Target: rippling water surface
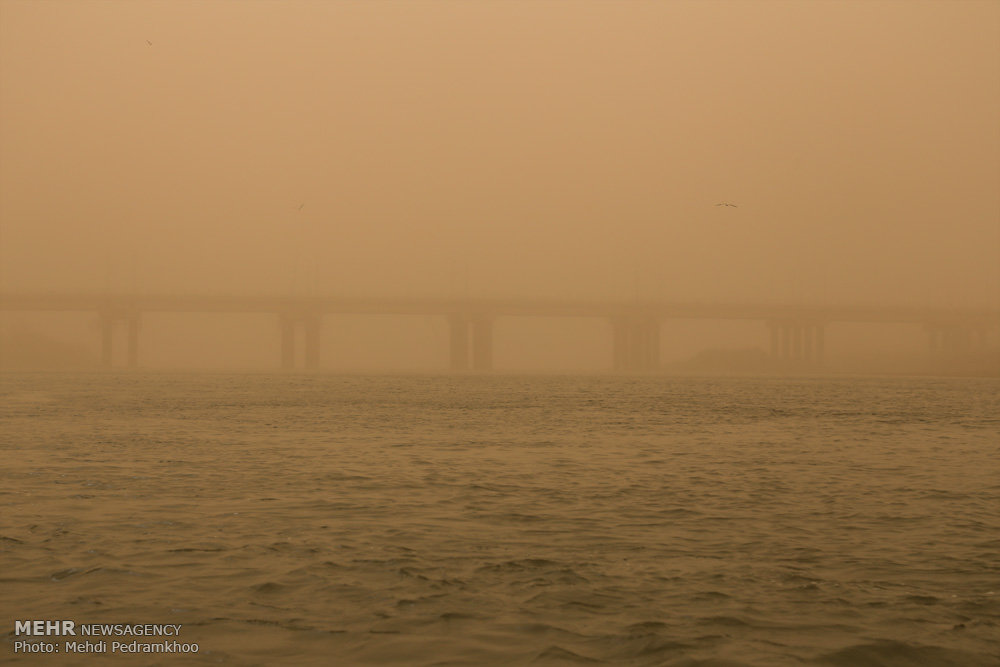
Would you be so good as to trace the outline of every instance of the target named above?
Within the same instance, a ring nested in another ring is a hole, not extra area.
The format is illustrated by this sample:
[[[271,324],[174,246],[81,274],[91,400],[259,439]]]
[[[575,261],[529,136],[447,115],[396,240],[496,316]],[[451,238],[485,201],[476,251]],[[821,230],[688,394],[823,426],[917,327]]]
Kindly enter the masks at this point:
[[[13,619],[68,618],[81,623],[181,623],[181,640],[200,643],[197,656],[146,662],[377,665],[601,664],[618,665],[1000,665],[1000,381],[990,380],[886,379],[718,379],[639,377],[9,374],[0,377],[0,503],[0,661],[91,664],[84,656],[24,657],[13,654]],[[124,656],[106,656],[102,663],[126,664]]]

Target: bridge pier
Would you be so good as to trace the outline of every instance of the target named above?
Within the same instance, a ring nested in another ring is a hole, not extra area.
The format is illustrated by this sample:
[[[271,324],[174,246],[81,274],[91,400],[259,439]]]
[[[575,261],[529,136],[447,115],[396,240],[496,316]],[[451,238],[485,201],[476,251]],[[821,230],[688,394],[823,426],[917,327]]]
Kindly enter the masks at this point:
[[[245,295],[241,296],[145,294],[12,294],[0,292],[0,311],[79,312],[97,315],[100,363],[108,369],[117,365],[138,366],[141,312],[242,313],[269,313],[277,316],[280,334],[280,362],[283,368],[294,368],[302,357],[296,355],[298,330],[303,323],[305,344],[304,366],[316,369],[320,363],[322,313],[420,315],[442,316],[451,313],[449,361],[452,370],[489,370],[494,365],[492,319],[499,316],[536,317],[597,317],[610,322],[613,330],[613,368],[618,371],[649,370],[659,366],[659,319],[738,320],[765,322],[769,328],[767,345],[775,364],[819,363],[825,355],[825,324],[829,322],[868,324],[890,323],[925,327],[930,353],[966,357],[971,364],[1000,345],[1000,308],[885,306],[849,306],[694,303],[659,301],[597,301],[589,299],[483,298],[448,299],[407,297],[367,298]],[[124,331],[127,349],[116,353],[114,339]]]
[[[650,318],[638,324],[638,333],[636,344],[639,368],[646,371],[658,370],[660,366],[660,324],[658,320]]]
[[[628,370],[630,364],[629,345],[629,324],[627,320],[623,318],[619,318],[612,321],[613,337],[613,369],[616,371],[624,371]]]
[[[320,360],[320,345],[322,325],[321,315],[316,313],[285,313],[279,315],[280,319],[281,339],[281,369],[286,370],[293,370],[296,365],[296,341],[298,325],[302,325],[304,332],[304,345],[305,349],[304,362],[305,369],[314,370],[319,368]]]
[[[627,369],[638,371],[645,370],[646,354],[646,329],[640,324],[634,323],[629,327],[628,362]]]
[[[660,322],[654,318],[638,318],[620,317],[612,320],[612,361],[614,370],[620,372],[657,370],[660,366]]]
[[[781,326],[781,358],[786,360],[791,358],[791,325],[784,323]]]
[[[931,356],[952,355],[959,355],[969,352],[974,349],[986,347],[987,341],[987,334],[986,327],[967,324],[945,323],[931,323],[924,326],[928,336],[928,346]]]
[[[321,323],[320,315],[311,315],[304,319],[305,339],[305,367],[308,369],[318,369],[320,360],[320,345]]]
[[[101,363],[106,368],[112,368],[114,364],[114,331],[119,321],[125,321],[127,332],[126,365],[129,368],[138,368],[138,355],[140,314],[136,311],[105,310],[100,313],[101,335]]]
[[[767,321],[769,332],[769,346],[770,356],[773,360],[790,361],[812,364],[821,364],[825,351],[825,339],[824,324],[815,321],[785,320],[786,321]]]
[[[138,364],[138,348],[139,316],[135,314],[127,318],[128,335],[127,356],[127,366],[130,368],[137,368]]]
[[[973,349],[980,350],[985,350],[990,344],[992,332],[997,328],[983,323],[978,323],[970,328],[970,345]],[[994,338],[994,342],[1000,342],[995,340]]]
[[[493,370],[494,361],[493,354],[493,317],[488,315],[469,316],[460,314],[454,314],[449,317],[449,369],[458,372],[472,370],[478,372],[487,372]]]
[[[290,370],[294,369],[295,363],[295,323],[291,318],[283,317],[280,322],[281,332],[281,367],[285,370]]]
[[[449,317],[449,348],[450,370],[455,371],[464,371],[469,369],[469,326],[467,321],[462,315],[453,315]]]
[[[111,368],[113,364],[113,340],[114,320],[113,316],[106,314],[102,314],[101,319],[102,343],[102,365],[106,368]]]
[[[492,319],[484,316],[481,316],[473,321],[473,369],[482,372],[491,371],[493,367],[493,324]]]

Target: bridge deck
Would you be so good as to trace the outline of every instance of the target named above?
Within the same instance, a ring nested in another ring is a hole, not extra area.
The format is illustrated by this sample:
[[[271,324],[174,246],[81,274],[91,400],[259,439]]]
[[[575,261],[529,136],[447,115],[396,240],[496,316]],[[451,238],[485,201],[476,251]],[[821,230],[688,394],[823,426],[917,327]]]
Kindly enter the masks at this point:
[[[49,293],[21,294],[0,294],[0,311],[95,311],[187,313],[270,313],[428,315],[472,314],[485,316],[588,317],[611,318],[628,316],[668,319],[792,320],[812,320],[821,322],[950,323],[993,325],[1000,323],[1000,309],[862,305],[825,305],[707,302],[687,302],[656,300],[617,301],[605,300],[520,298],[350,297],[331,296],[201,295]]]

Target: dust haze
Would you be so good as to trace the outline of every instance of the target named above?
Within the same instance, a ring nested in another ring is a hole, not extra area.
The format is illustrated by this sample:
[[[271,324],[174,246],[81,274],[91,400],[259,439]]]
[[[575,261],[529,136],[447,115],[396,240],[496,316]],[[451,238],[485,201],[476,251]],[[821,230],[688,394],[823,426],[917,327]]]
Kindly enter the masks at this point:
[[[286,2],[5,2],[0,5],[0,292],[68,292],[647,299],[718,302],[1000,307],[1000,5],[994,2]],[[265,366],[274,359],[274,323],[264,318],[150,315],[143,323],[143,364],[157,366],[228,363]],[[433,318],[338,318],[323,331],[331,367],[437,367],[446,354],[446,324]],[[606,330],[559,320],[510,324],[496,332],[498,366],[606,368]],[[663,327],[664,360],[681,360],[709,348],[766,347],[761,324],[680,323]],[[97,349],[92,316],[1,313],[5,336],[41,331],[66,345]],[[901,335],[874,327],[828,339],[831,356],[838,346],[926,349],[924,333],[911,326]]]
[[[1000,612],[1000,0],[0,0],[0,641],[0,664],[175,664],[281,664],[312,666],[548,665],[998,667]]]

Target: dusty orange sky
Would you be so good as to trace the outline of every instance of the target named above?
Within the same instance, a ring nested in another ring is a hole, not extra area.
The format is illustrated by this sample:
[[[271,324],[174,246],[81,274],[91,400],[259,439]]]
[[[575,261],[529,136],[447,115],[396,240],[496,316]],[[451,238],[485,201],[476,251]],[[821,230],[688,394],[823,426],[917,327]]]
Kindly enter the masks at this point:
[[[994,2],[208,2],[49,2],[2,0],[0,4],[0,290],[100,290],[533,295],[801,301],[1000,305],[1000,3]]]

